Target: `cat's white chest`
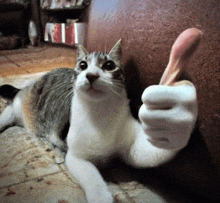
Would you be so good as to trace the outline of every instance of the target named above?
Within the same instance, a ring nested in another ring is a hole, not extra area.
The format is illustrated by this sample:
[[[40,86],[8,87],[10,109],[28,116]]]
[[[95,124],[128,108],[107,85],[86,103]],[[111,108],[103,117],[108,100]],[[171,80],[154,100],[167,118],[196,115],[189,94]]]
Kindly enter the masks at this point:
[[[130,116],[127,103],[123,104],[125,105],[115,106],[116,105],[105,107],[106,103],[94,104],[88,107],[85,106],[86,104],[82,102],[79,102],[76,97],[72,104],[71,125],[67,140],[68,146],[73,151],[76,156],[89,160],[92,160],[94,157],[102,159],[118,152],[122,148],[126,148],[126,142],[123,142],[125,138],[129,140],[129,138],[131,135],[128,137],[124,135],[124,128]]]
[[[71,132],[70,132],[72,136],[69,136],[67,142],[68,142],[68,146],[74,153],[77,157],[92,161],[101,160],[105,159],[117,152],[117,147],[115,143],[115,139],[113,137],[111,131],[110,133],[106,132],[106,134],[102,134],[99,130],[95,129],[93,126],[89,125],[85,126],[79,125],[76,127],[71,127]],[[86,123],[85,121],[84,124]]]

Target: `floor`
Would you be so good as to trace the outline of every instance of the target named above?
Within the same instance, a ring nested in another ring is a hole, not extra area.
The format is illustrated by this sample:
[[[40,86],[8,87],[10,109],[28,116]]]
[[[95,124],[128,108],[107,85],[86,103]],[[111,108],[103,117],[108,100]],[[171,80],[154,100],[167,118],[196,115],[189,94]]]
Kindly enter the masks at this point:
[[[0,203],[82,203],[86,202],[84,193],[75,179],[71,175],[66,168],[64,164],[63,154],[61,154],[45,142],[35,138],[29,134],[22,127],[12,127],[0,134]],[[114,161],[108,168],[101,171],[106,181],[108,181],[109,189],[115,198],[115,202],[124,203],[178,203],[185,202],[189,203],[194,201],[187,200],[181,195],[179,195],[171,189],[166,188],[166,186],[150,174],[133,169],[118,161]],[[20,86],[17,82],[20,77],[15,75],[20,75],[46,71],[59,67],[74,67],[76,50],[68,48],[44,46],[42,47],[5,51],[0,51],[0,83],[8,82]],[[0,112],[4,109],[6,105],[4,101],[0,99]],[[140,183],[144,176],[149,183]],[[27,75],[23,79],[28,79]]]
[[[16,50],[10,50],[0,51],[0,76],[3,77],[12,76],[10,75],[26,74],[39,72],[46,71],[56,68],[63,67],[74,67],[76,62],[75,58],[76,50],[72,48],[45,45],[40,47],[20,49]]]

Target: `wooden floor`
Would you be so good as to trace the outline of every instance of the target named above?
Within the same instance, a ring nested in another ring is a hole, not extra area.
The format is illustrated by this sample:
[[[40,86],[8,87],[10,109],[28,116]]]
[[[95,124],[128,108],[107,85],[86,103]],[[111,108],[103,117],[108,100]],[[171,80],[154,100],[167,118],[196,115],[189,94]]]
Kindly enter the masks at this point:
[[[40,47],[28,48],[13,50],[8,50],[0,51],[0,76],[3,77],[7,77],[7,76],[24,74],[33,73],[47,71],[57,68],[62,67],[74,67],[76,62],[75,58],[76,56],[76,50],[73,48],[44,45],[44,46]]]

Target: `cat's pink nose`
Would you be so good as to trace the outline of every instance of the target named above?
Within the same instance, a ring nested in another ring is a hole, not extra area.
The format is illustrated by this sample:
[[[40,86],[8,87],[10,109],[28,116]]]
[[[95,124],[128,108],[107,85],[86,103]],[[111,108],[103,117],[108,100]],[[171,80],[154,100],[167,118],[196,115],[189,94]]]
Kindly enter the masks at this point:
[[[87,72],[86,77],[89,81],[91,85],[95,80],[97,80],[99,78],[99,74],[96,74],[88,73]]]

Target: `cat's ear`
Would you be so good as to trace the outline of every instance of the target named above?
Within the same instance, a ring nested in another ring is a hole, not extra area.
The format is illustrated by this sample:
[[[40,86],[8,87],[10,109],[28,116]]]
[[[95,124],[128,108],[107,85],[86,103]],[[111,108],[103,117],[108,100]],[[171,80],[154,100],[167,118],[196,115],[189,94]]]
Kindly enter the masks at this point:
[[[113,47],[109,53],[109,56],[113,59],[119,61],[121,58],[121,39],[117,41],[117,42]]]
[[[85,48],[81,45],[78,45],[77,54],[77,60],[79,60],[83,58],[85,56],[89,54]]]

